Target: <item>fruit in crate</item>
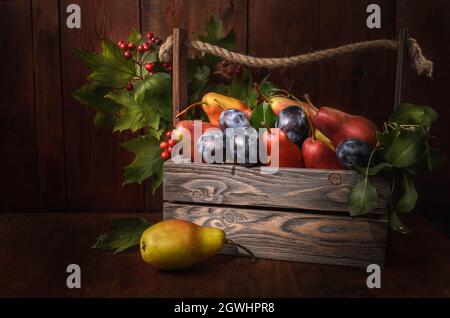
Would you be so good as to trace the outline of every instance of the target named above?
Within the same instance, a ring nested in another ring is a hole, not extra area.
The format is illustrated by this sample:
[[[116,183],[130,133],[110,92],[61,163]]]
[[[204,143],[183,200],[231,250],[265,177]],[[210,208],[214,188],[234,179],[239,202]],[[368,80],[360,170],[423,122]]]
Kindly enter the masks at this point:
[[[367,167],[368,164],[374,149],[370,144],[363,140],[353,138],[344,140],[340,143],[336,149],[336,153],[338,161],[344,166],[349,169],[358,167],[363,168]],[[370,162],[371,166],[375,164],[377,160],[373,155]]]
[[[248,106],[238,99],[231,97],[212,92],[211,92],[204,95],[202,99],[202,107],[207,116],[211,124],[219,125],[220,116],[223,111],[227,109],[234,109],[239,110],[245,114],[248,119],[251,115],[251,110]]]
[[[313,119],[312,117],[313,126],[319,130],[332,141],[333,145],[336,147],[344,140],[350,138],[355,138],[366,142],[375,147],[377,141],[376,137],[377,127],[372,121],[362,116],[352,115],[336,109],[328,107],[321,107]]]
[[[220,129],[209,129],[197,140],[196,144],[196,148],[197,153],[201,156],[202,160],[207,163],[223,163],[225,158],[225,145],[224,140],[225,136]]]
[[[140,250],[143,260],[151,265],[161,269],[170,270],[183,269],[191,266],[218,253],[222,248],[226,241],[224,231],[218,228],[204,227],[182,220],[169,219],[153,225],[144,231],[140,239]]]
[[[272,149],[276,149],[278,146],[279,154],[279,167],[285,167],[300,168],[304,167],[303,159],[302,154],[298,146],[291,141],[284,132],[277,128],[272,128],[272,129],[265,131],[263,135],[263,143],[266,149],[267,155],[271,157]],[[279,138],[275,138],[277,131],[279,135]]]
[[[231,128],[250,127],[250,122],[247,117],[242,111],[235,109],[225,109],[220,115],[219,120],[219,124],[221,128],[221,129],[225,131],[225,129]]]
[[[226,146],[227,159],[229,158],[228,154],[233,154],[232,158],[234,163],[242,166],[249,167],[256,166],[259,162],[259,144],[258,139],[259,135],[257,131],[252,127],[241,127],[226,131],[227,137],[226,142],[227,148]]]
[[[210,123],[205,122],[201,122],[201,132],[196,136],[194,133],[194,120],[183,120],[178,123],[175,128],[171,133],[171,139],[176,141],[180,141],[183,137],[185,133],[189,133],[191,140],[191,160],[194,160],[194,151],[197,141],[205,131],[211,128],[219,128],[218,126]]]
[[[306,168],[321,169],[342,169],[342,167],[338,161],[336,155],[335,151],[330,148],[327,144],[322,141],[318,139],[313,137],[308,137],[304,142],[302,146],[302,152],[304,163]]]
[[[317,110],[311,103],[307,102],[301,102],[297,100],[282,96],[280,96],[274,95],[276,96],[269,97],[268,100],[269,105],[270,105],[273,112],[276,116],[279,116],[282,111],[286,108],[290,106],[294,106],[301,107],[303,108],[310,118],[314,117],[317,111]]]
[[[275,125],[276,128],[280,128],[281,132],[282,130],[292,142],[300,146],[307,137],[309,133],[309,126],[307,116],[304,110],[297,106],[291,105],[281,111]]]

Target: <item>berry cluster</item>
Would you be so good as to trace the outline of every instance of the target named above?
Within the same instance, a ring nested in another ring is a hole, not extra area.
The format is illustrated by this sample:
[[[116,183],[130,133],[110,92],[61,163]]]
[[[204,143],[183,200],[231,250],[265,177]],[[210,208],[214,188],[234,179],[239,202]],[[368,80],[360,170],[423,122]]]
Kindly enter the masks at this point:
[[[161,154],[161,158],[164,160],[167,160],[170,156],[172,152],[174,145],[175,147],[176,141],[173,139],[171,139],[172,133],[172,131],[168,130],[165,134],[167,141],[162,141],[160,144],[160,148],[163,150]]]
[[[141,66],[141,76],[138,76],[139,79],[143,80],[142,73],[142,67],[151,75],[155,72],[156,63],[146,63],[146,61],[152,51],[158,48],[162,41],[159,37],[155,37],[152,32],[148,32],[146,35],[147,40],[140,44],[132,43],[133,42],[128,43],[124,40],[120,40],[117,44],[119,48],[123,50],[123,55],[126,60],[131,60],[134,56],[133,52],[136,51],[136,60],[133,61],[137,64]],[[172,72],[172,65],[168,63],[164,63],[162,66],[166,72]],[[125,85],[124,89],[127,91],[132,91],[134,87],[131,81]]]
[[[238,76],[242,73],[243,69],[243,65],[241,64],[232,63],[232,62],[225,60],[224,59],[221,63],[224,69],[224,73],[229,77],[233,77],[234,75]]]

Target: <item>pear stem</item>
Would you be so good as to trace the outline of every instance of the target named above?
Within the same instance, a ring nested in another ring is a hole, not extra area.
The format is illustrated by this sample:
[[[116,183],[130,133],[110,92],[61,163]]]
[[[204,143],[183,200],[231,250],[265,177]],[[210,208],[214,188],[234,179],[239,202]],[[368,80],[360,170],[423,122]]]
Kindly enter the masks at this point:
[[[184,114],[192,108],[199,105],[204,105],[206,104],[207,106],[207,103],[203,102],[198,102],[190,105],[181,112],[176,115],[175,118],[177,118],[182,115]]]
[[[315,105],[311,102],[309,94],[304,94],[303,97],[311,106],[316,112],[319,110]]]
[[[256,258],[254,254],[247,248],[229,239],[227,239],[226,238],[225,243],[229,245],[238,247],[245,251],[248,257],[250,257],[254,263],[256,260]]]

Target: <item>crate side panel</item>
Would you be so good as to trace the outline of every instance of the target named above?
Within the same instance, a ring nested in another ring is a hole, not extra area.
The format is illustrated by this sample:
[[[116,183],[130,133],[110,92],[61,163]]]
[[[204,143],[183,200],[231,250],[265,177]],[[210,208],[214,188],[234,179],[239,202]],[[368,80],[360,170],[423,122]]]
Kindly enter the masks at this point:
[[[164,200],[168,201],[219,204],[303,209],[329,211],[347,211],[347,197],[350,190],[360,179],[360,175],[353,171],[339,170],[300,169],[280,168],[276,174],[262,174],[260,168],[247,168],[234,165],[215,165],[190,163],[178,164],[169,161],[164,164]],[[389,193],[389,185],[381,179],[372,179],[379,192],[378,208],[385,208],[388,202],[382,197],[387,197]]]
[[[265,210],[242,209],[225,207],[202,206],[164,203],[164,219],[170,218],[185,219],[200,225],[222,228],[226,233],[228,238],[250,249],[258,258],[338,265],[356,266],[360,267],[375,263],[384,266],[385,252],[388,225],[386,219],[353,219],[349,217],[303,213],[281,212],[273,212]],[[221,253],[235,255],[240,253],[236,249],[226,248]]]

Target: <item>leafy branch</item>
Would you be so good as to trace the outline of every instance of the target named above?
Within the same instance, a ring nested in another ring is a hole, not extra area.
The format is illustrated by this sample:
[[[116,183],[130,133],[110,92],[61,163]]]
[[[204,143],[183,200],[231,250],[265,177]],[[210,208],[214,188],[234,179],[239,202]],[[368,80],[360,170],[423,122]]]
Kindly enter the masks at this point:
[[[412,231],[400,221],[398,213],[407,213],[413,210],[417,204],[418,196],[414,183],[414,177],[432,172],[447,161],[445,156],[431,146],[429,142],[431,138],[430,134],[432,125],[438,118],[437,113],[430,107],[405,103],[398,106],[384,126],[383,131],[377,134],[378,145],[372,154],[367,167],[363,169],[354,167],[364,178],[350,191],[348,199],[348,208],[352,216],[361,215],[368,213],[377,207],[378,195],[376,189],[369,181],[369,176],[380,176],[391,183],[391,193],[387,199],[390,209],[390,223],[392,228],[402,233],[406,234]],[[376,151],[381,162],[375,166],[371,167],[372,157]]]

